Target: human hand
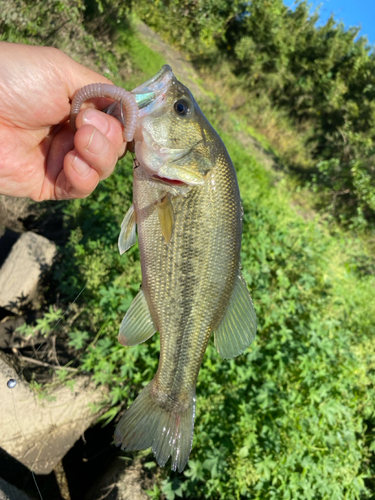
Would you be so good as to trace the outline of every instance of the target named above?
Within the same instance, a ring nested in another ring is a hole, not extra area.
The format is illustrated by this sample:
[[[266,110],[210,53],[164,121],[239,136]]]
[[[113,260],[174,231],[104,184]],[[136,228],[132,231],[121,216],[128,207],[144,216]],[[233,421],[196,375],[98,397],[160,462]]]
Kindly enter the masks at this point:
[[[95,188],[100,180],[107,178],[113,171],[119,156],[124,154],[126,146],[123,141],[121,125],[116,119],[95,109],[85,108],[78,114],[76,122],[77,130],[75,135],[69,124],[70,102],[76,90],[87,84],[96,82],[111,83],[109,80],[77,63],[57,49],[0,42],[0,193],[17,197],[29,197],[35,201],[80,198],[88,196]],[[97,99],[92,101],[102,109],[106,99]]]

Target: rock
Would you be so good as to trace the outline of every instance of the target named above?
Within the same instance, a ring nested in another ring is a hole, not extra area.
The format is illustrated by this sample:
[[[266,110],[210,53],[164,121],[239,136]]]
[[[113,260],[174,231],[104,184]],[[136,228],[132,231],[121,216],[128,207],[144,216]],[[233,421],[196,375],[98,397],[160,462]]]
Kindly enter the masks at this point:
[[[117,457],[109,466],[97,482],[93,486],[83,500],[99,500],[104,498],[107,500],[148,500],[150,498],[142,488],[142,479],[141,475],[142,469],[141,464],[137,463],[130,466],[126,466],[126,462]]]
[[[41,236],[31,232],[27,232],[22,234],[14,245],[0,270],[0,306],[10,311],[18,313],[20,307],[31,301],[36,295],[38,284],[42,275],[49,269],[52,264],[56,251],[56,247],[54,243]]]
[[[105,388],[95,388],[94,384],[90,382],[90,377],[80,376],[76,378],[73,390],[64,385],[55,388],[53,392],[48,394],[42,399],[38,399],[35,394],[8,364],[5,357],[1,354],[0,359],[0,447],[37,474],[49,474],[72,446],[91,424],[97,419],[98,415],[93,413],[89,405],[97,403],[103,400],[105,396]],[[7,385],[8,379],[14,379],[18,382],[13,389],[9,389]]]
[[[0,500],[30,500],[30,497],[28,496],[17,488],[15,486],[11,485],[4,480],[0,478]]]

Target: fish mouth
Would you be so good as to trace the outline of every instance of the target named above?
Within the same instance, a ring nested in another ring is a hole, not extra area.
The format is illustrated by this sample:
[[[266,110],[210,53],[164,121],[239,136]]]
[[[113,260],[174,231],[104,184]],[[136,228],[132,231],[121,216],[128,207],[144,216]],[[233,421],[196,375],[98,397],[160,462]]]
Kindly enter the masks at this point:
[[[186,183],[182,181],[176,179],[172,179],[160,176],[156,174],[152,176],[153,179],[163,184],[165,184],[175,186],[182,186],[186,185]]]
[[[154,117],[164,113],[166,109],[165,105],[167,101],[166,96],[172,85],[178,83],[169,65],[164,65],[156,75],[141,85],[131,91],[135,95],[139,110],[139,123],[135,135],[135,153],[144,168],[155,181],[175,187],[188,185],[185,181],[174,177],[173,173],[168,171],[163,172],[160,163],[160,155],[167,154],[173,156],[174,161],[181,160],[190,151],[182,150],[171,150],[157,145],[153,136],[148,133],[147,128],[143,128],[144,122],[142,119],[151,115]],[[159,158],[158,167],[148,164],[147,158],[143,158],[141,142],[147,144],[149,149]]]
[[[139,109],[140,110],[139,115],[141,117],[152,112],[164,99],[166,93],[172,82],[176,79],[170,66],[165,64],[156,75],[144,83],[132,90],[132,93],[135,94],[135,98]]]

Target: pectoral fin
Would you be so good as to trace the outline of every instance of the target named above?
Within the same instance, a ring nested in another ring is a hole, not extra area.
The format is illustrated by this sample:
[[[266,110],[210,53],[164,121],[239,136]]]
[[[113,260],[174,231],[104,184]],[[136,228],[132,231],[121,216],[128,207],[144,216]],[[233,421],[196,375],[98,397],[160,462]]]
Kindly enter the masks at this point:
[[[146,299],[142,290],[142,288],[133,301],[124,318],[121,324],[119,334],[119,341],[122,345],[129,346],[133,346],[142,343],[151,337],[156,331]]]
[[[223,358],[228,359],[234,358],[243,352],[251,343],[254,339],[256,334],[257,323],[255,310],[245,281],[241,273],[237,277],[233,292],[225,314],[214,335],[215,345],[219,353]]]
[[[173,207],[168,194],[167,193],[157,205],[158,210],[158,214],[161,230],[167,244],[168,244],[171,238],[173,232],[174,224],[174,214]]]
[[[136,220],[134,208],[134,205],[132,204],[125,216],[121,225],[121,231],[119,236],[118,243],[119,251],[121,255],[126,251],[133,245],[136,243]]]

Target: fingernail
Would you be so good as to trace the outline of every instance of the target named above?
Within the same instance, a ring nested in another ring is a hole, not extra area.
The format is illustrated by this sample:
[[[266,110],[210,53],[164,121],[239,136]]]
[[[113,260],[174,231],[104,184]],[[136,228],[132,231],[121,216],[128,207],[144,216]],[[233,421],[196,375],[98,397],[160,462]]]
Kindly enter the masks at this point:
[[[82,177],[86,177],[90,172],[90,168],[88,164],[83,161],[82,159],[77,156],[76,155],[73,161],[72,166],[78,175]]]
[[[103,153],[103,150],[105,150],[106,143],[106,139],[105,138],[101,133],[94,129],[92,133],[88,143],[85,149],[92,154],[96,156]]]
[[[84,111],[82,118],[83,124],[88,124],[92,125],[99,130],[102,134],[106,134],[108,130],[109,126],[108,120],[105,115],[105,114],[97,110],[89,108]]]

